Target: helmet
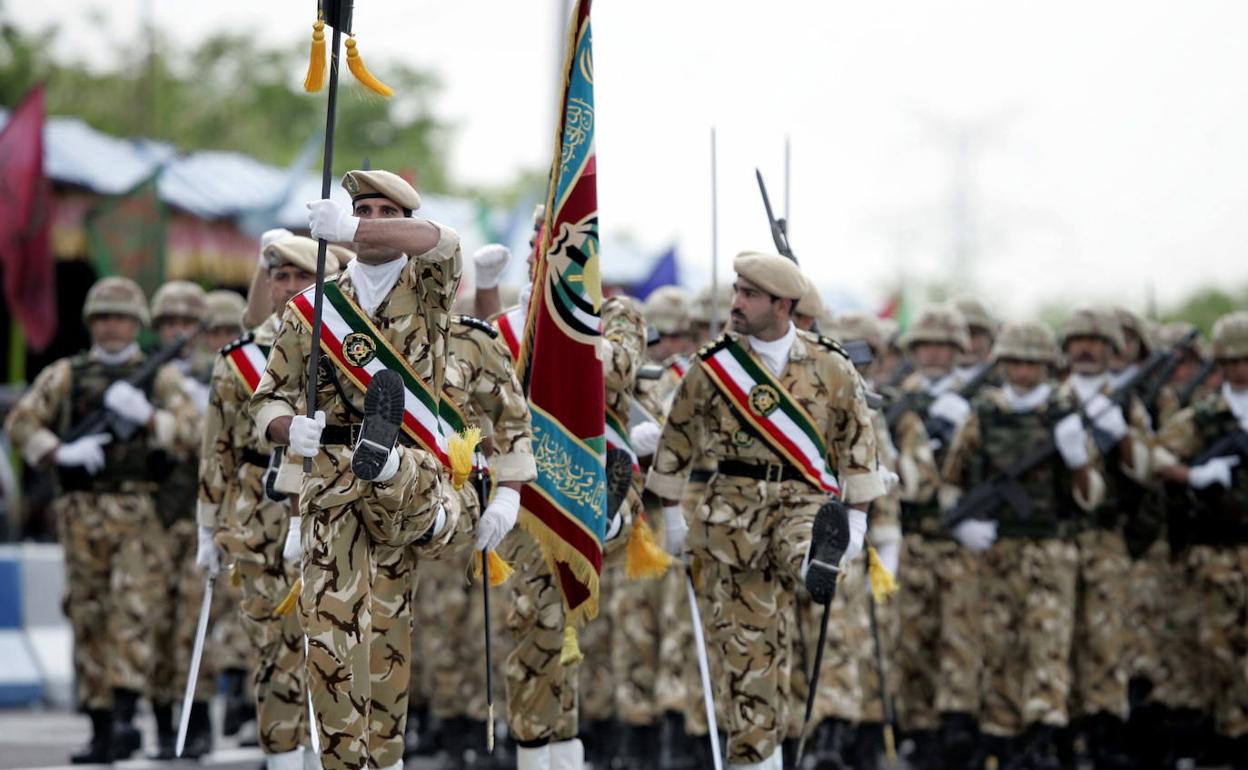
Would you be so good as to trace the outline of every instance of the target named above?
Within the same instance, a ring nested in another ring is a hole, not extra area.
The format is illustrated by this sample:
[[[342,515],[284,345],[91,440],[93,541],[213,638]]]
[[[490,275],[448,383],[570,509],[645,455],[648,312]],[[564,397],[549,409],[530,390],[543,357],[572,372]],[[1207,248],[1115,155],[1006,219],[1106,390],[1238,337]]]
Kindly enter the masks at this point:
[[[677,286],[664,286],[655,290],[648,296],[643,305],[643,310],[646,322],[662,334],[671,334],[685,332],[689,330],[692,299],[688,291]]]
[[[869,313],[861,311],[847,311],[836,316],[828,332],[830,336],[842,342],[854,340],[861,340],[867,343],[875,353],[879,353],[884,342],[884,337],[881,325],[876,317]]]
[[[1008,323],[1003,326],[996,340],[993,351],[994,361],[1012,360],[1056,365],[1059,353],[1054,333],[1045,325],[1034,321],[1021,323]]]
[[[1114,313],[1124,333],[1129,331],[1135,334],[1140,341],[1141,348],[1140,355],[1144,357],[1152,353],[1156,344],[1156,331],[1153,324],[1125,307],[1119,306],[1114,308]]]
[[[1063,325],[1060,338],[1060,345],[1064,351],[1071,338],[1084,336],[1101,338],[1111,345],[1116,351],[1121,351],[1124,346],[1120,324],[1117,317],[1113,312],[1089,307],[1082,307],[1075,310]]]
[[[916,320],[905,333],[902,340],[904,348],[908,350],[921,343],[944,343],[953,345],[961,350],[965,351],[969,345],[967,325],[963,315],[955,308],[948,305],[929,305],[923,309]]]
[[[151,307],[153,321],[157,323],[163,318],[169,316],[180,316],[202,321],[206,318],[208,309],[205,291],[198,285],[188,281],[177,280],[168,282],[160,286],[153,295]]]
[[[149,324],[149,315],[146,297],[137,283],[128,278],[117,276],[110,276],[98,280],[88,292],[83,309],[83,320],[88,321],[96,314],[114,314],[128,316],[134,318],[144,325]]]
[[[891,317],[875,319],[880,331],[882,341],[886,346],[895,347],[898,345],[899,327],[897,320]]]
[[[954,302],[954,306],[963,316],[969,328],[975,328],[984,330],[991,336],[995,338],[999,330],[1000,325],[996,318],[991,314],[984,303],[975,298],[967,296],[958,299]]]
[[[712,290],[709,285],[698,293],[693,303],[691,315],[692,322],[709,325],[711,321],[711,308]],[[722,326],[730,311],[733,299],[733,291],[730,285],[721,288],[718,303],[718,312],[719,320]]]
[[[1166,348],[1172,348],[1178,345],[1196,330],[1195,326],[1185,321],[1172,321],[1162,325],[1156,330],[1155,338],[1159,346]],[[1201,352],[1201,340],[1198,336],[1184,345],[1188,349],[1199,356]]]
[[[1236,311],[1223,316],[1213,325],[1213,352],[1215,360],[1222,360],[1248,357],[1248,311]]]
[[[246,305],[245,301],[238,293],[228,290],[215,290],[207,294],[207,327],[212,328],[232,327],[241,330],[241,319]]]

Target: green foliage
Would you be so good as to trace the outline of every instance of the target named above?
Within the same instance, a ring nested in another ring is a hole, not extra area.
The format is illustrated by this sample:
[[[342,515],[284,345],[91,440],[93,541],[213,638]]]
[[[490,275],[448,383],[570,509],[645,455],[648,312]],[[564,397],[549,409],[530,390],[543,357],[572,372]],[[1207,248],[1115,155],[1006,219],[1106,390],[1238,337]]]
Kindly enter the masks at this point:
[[[206,38],[191,50],[177,50],[156,32],[149,47],[120,47],[115,68],[100,73],[79,63],[56,61],[51,58],[56,28],[29,33],[0,20],[0,105],[12,106],[40,79],[48,83],[48,113],[77,115],[97,129],[121,137],[146,137],[170,142],[183,151],[211,149],[239,151],[275,165],[289,164],[309,137],[325,126],[326,93],[306,94],[301,89],[309,49],[306,42],[287,50],[260,49],[253,35],[218,33]],[[433,75],[399,63],[369,60],[370,68],[397,91],[392,100],[384,100],[359,87],[344,66],[341,73],[334,153],[336,174],[365,164],[411,174],[422,189],[446,190],[449,184],[445,162],[448,129],[432,116],[431,101],[439,86]]]
[[[1185,300],[1162,315],[1162,321],[1185,320],[1195,325],[1207,337],[1217,319],[1227,313],[1248,307],[1248,289],[1243,288],[1231,294],[1222,289],[1206,288],[1191,295]]]

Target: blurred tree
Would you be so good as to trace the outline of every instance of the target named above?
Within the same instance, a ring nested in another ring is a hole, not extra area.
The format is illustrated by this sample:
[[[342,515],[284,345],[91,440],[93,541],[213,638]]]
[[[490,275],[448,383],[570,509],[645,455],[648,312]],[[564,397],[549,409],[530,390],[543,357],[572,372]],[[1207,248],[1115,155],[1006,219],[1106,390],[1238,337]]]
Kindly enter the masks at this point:
[[[13,106],[32,84],[42,79],[48,83],[48,113],[79,116],[99,130],[122,137],[145,137],[166,141],[184,151],[212,149],[240,151],[278,166],[290,162],[309,136],[325,124],[326,93],[305,94],[301,87],[307,55],[306,42],[287,50],[261,49],[251,34],[219,33],[208,37],[191,50],[178,50],[157,32],[151,34],[149,47],[119,47],[114,68],[98,72],[80,63],[53,60],[55,27],[30,33],[0,19],[0,106]],[[423,189],[447,190],[449,183],[445,161],[449,128],[433,117],[431,103],[439,85],[434,75],[399,63],[369,60],[370,67],[397,92],[386,101],[360,88],[343,67],[335,144],[335,172],[341,173],[364,164],[412,175]]]
[[[1193,324],[1207,336],[1218,318],[1232,311],[1248,307],[1248,290],[1242,289],[1231,294],[1222,289],[1207,288],[1196,292],[1167,312],[1162,314],[1162,321],[1184,320]]]

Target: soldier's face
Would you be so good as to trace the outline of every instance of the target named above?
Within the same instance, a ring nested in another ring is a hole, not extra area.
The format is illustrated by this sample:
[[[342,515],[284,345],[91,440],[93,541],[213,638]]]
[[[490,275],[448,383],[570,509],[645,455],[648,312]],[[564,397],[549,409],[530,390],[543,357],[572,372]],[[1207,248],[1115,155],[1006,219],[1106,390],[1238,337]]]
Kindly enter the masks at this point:
[[[162,345],[169,345],[181,335],[194,333],[198,322],[194,318],[182,316],[163,316],[156,323],[156,329]],[[190,346],[183,348],[183,357],[190,356]]]
[[[1048,371],[1048,366],[1042,363],[1012,360],[1003,361],[1006,381],[1019,393],[1028,393],[1047,379]]]
[[[987,330],[977,327],[971,327],[969,336],[970,344],[969,356],[975,362],[982,362],[988,360],[991,354],[993,343],[993,339]]]
[[[790,300],[777,298],[743,278],[739,277],[733,287],[734,291],[731,313],[732,328],[736,332],[749,335],[757,335],[761,332],[775,329],[788,319],[788,313],[781,307],[790,305]]]
[[[1069,364],[1070,370],[1074,373],[1094,376],[1103,373],[1107,367],[1112,348],[1102,337],[1080,336],[1069,338],[1066,345],[1065,351]]]
[[[1240,358],[1220,361],[1220,367],[1224,381],[1230,384],[1232,388],[1238,391],[1248,388],[1248,358]]]
[[[282,308],[299,293],[315,283],[315,274],[292,265],[287,264],[271,269],[269,274],[271,297],[274,309],[280,313]]]
[[[140,328],[138,320],[130,316],[117,314],[98,314],[92,316],[88,324],[88,330],[93,344],[111,353],[117,353],[134,342],[137,338]]]
[[[399,219],[405,216],[402,207],[389,199],[381,198],[368,198],[354,203],[354,215],[362,220],[381,219]],[[363,264],[382,264],[390,261],[400,256],[402,252],[390,247],[376,246],[354,243],[357,256]]]
[[[211,351],[215,351],[219,350],[239,336],[240,332],[240,327],[224,326],[217,326],[204,331],[201,336],[204,344],[207,349]]]
[[[794,314],[793,319],[794,325],[801,330],[808,331],[812,328],[816,320],[817,319],[813,316],[802,314]]]
[[[949,343],[921,342],[914,346],[913,351],[916,367],[921,373],[930,378],[936,378],[944,375],[951,371],[959,351],[958,347]]]

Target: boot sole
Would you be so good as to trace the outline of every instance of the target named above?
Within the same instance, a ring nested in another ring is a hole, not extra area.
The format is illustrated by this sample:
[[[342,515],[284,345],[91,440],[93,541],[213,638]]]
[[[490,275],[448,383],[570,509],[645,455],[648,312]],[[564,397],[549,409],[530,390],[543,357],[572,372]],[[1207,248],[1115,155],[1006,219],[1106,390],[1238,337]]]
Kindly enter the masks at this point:
[[[358,442],[353,452],[352,469],[357,478],[371,482],[380,474],[398,438],[403,416],[404,402],[404,388],[401,375],[389,370],[381,370],[373,378],[365,395],[364,417]]]

